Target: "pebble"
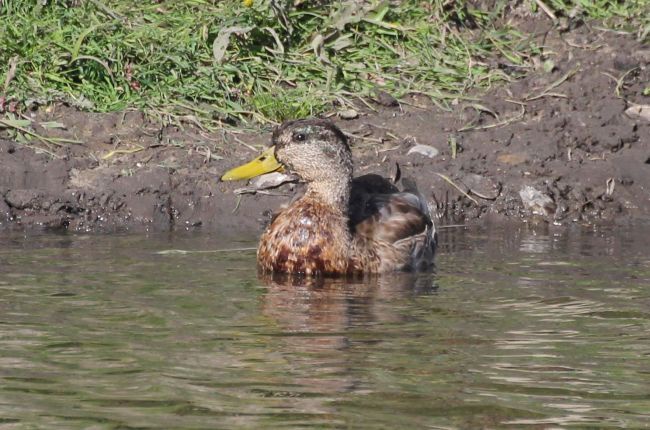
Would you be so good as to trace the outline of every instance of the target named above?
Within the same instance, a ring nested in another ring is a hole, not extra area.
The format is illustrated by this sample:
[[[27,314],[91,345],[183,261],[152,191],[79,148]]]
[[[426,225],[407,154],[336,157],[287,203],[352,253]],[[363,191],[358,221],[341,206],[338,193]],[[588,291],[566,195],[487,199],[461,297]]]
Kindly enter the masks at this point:
[[[629,117],[633,119],[642,119],[646,121],[650,121],[650,105],[634,105],[625,110],[625,114]]]
[[[434,158],[439,154],[439,150],[432,146],[420,144],[416,144],[415,146],[411,147],[407,153],[407,155],[415,154],[419,154],[425,156],[429,158]]]

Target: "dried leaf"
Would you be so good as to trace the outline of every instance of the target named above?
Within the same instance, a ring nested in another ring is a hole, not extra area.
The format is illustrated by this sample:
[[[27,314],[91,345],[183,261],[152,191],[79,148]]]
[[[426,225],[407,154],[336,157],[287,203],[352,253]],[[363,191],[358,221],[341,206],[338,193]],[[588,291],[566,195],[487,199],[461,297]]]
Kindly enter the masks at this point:
[[[323,48],[325,40],[324,36],[319,33],[312,40],[310,45],[313,50],[315,55],[325,64],[332,65]]]
[[[2,121],[0,121],[0,128],[23,128],[30,127],[32,122],[30,120],[12,119],[2,119]]]
[[[285,52],[284,47],[279,36],[275,30],[269,27],[265,27],[264,30],[268,31],[272,36],[276,42],[277,50],[271,52],[282,54],[286,53]]]
[[[239,188],[233,191],[236,194],[241,194],[254,193],[271,188],[275,188],[289,182],[294,182],[298,179],[295,175],[277,172],[273,172],[256,177],[252,180],[247,187]]]
[[[233,26],[221,30],[216,38],[213,43],[213,56],[216,62],[220,64],[223,62],[226,51],[229,45],[230,39],[231,34],[239,34],[237,35],[245,34],[251,31],[255,27],[243,27]]]

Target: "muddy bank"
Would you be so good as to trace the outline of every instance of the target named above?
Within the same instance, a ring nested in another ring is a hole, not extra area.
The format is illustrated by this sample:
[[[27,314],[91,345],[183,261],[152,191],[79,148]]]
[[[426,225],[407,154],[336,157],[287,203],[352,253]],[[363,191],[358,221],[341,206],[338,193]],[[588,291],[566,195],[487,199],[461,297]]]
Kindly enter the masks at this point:
[[[374,172],[392,175],[398,162],[404,175],[416,178],[423,194],[428,197],[441,223],[474,222],[489,216],[522,218],[554,223],[614,221],[650,218],[650,120],[628,110],[635,105],[650,105],[650,97],[642,95],[650,80],[650,49],[628,36],[583,28],[566,35],[547,35],[544,39],[549,61],[527,77],[494,89],[479,100],[457,102],[452,111],[441,110],[424,97],[413,96],[400,105],[377,104],[352,120],[334,119],[352,138],[357,174]],[[293,183],[254,194],[236,194],[232,191],[246,185],[218,183],[220,173],[250,157],[270,140],[270,133],[208,133],[190,125],[181,129],[153,123],[139,113],[91,114],[56,105],[31,113],[36,121],[59,121],[66,129],[39,129],[44,135],[77,139],[83,144],[50,148],[55,157],[6,138],[0,141],[0,228],[64,228],[77,231],[154,230],[196,228],[232,232],[258,230],[271,211],[292,196],[296,187]],[[507,75],[519,72],[506,63],[496,65]]]

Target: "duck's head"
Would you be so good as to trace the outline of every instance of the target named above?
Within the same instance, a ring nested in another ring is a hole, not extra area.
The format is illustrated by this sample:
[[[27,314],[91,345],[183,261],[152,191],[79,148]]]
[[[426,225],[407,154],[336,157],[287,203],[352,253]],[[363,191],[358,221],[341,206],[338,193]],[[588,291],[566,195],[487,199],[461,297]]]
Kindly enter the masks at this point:
[[[352,159],[346,136],[330,121],[318,119],[286,121],[274,131],[272,138],[272,145],[259,156],[248,163],[230,170],[223,175],[221,180],[225,181],[251,178],[266,173],[285,170],[295,174],[308,183],[330,183],[334,181],[339,182],[349,183],[352,175]]]

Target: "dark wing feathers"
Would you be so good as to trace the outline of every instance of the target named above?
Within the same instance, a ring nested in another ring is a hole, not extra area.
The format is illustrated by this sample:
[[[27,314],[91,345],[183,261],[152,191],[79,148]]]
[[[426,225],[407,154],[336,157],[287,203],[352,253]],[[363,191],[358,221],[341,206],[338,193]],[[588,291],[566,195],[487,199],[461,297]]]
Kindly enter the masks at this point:
[[[378,175],[371,174],[362,176],[353,180],[350,203],[350,226],[352,231],[359,235],[372,239],[393,243],[405,238],[416,235],[423,232],[432,225],[427,204],[425,200],[417,190],[413,181],[406,179],[402,181],[409,192],[401,192],[389,181]]]
[[[353,179],[351,186],[351,190],[349,208],[349,216],[350,230],[354,231],[357,224],[371,216],[377,212],[377,206],[372,200],[373,196],[377,195],[398,193],[400,191],[389,181],[379,175],[373,174],[367,174]]]
[[[424,231],[427,225],[427,218],[417,206],[412,205],[410,197],[411,195],[403,193],[397,193],[388,195],[375,195],[370,198],[367,203],[367,207],[368,211],[372,210],[373,214],[356,224],[355,229],[357,234],[380,241],[384,241],[390,243],[418,234]]]

